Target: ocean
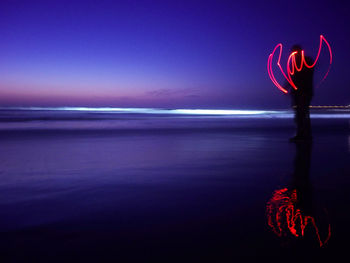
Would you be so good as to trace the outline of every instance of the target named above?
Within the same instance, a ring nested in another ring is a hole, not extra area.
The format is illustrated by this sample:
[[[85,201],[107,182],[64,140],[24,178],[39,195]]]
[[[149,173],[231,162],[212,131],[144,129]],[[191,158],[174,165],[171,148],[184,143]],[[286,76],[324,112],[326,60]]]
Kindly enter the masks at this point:
[[[289,143],[288,138],[294,134],[293,112],[289,110],[235,110],[104,108],[65,107],[59,108],[17,108],[0,108],[0,256],[1,262],[106,262],[235,262],[239,259],[287,259],[290,254],[300,257],[317,257],[320,261],[346,254],[349,234],[350,168],[350,110],[315,110],[311,112],[313,136],[312,143]]]

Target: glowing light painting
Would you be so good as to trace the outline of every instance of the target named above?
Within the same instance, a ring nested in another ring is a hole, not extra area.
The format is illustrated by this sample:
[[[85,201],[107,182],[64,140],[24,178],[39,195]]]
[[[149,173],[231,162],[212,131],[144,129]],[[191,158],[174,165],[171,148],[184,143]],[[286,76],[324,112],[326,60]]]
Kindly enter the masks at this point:
[[[303,69],[304,66],[308,68],[313,68],[316,64],[320,56],[323,42],[327,47],[330,55],[329,66],[327,71],[321,82],[326,78],[329,72],[332,61],[332,53],[330,45],[323,35],[320,35],[320,42],[318,52],[313,64],[308,65],[305,59],[305,53],[303,49],[301,52],[301,59],[300,66],[297,65],[296,59],[297,51],[291,53],[287,59],[286,74],[280,63],[282,52],[283,47],[281,43],[277,44],[268,58],[267,67],[268,73],[270,78],[275,86],[284,93],[289,93],[286,89],[280,85],[276,79],[272,69],[272,61],[275,54],[278,49],[279,51],[277,65],[281,72],[283,76],[296,91],[298,88],[294,83],[291,77],[295,72],[295,70],[299,72]]]
[[[328,232],[326,238],[322,239],[320,232],[316,224],[314,216],[304,215],[302,211],[296,207],[297,201],[298,201],[297,190],[289,190],[286,188],[275,191],[272,197],[267,204],[267,214],[268,224],[276,235],[280,237],[289,233],[295,237],[303,237],[305,233],[305,228],[309,225],[314,228],[320,247],[324,246],[328,241],[331,235],[331,231],[330,224],[328,226]]]

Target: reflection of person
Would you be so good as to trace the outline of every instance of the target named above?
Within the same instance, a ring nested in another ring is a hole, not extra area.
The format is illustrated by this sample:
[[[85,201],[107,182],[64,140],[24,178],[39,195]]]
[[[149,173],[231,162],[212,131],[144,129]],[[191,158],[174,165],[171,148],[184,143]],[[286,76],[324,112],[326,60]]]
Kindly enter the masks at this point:
[[[311,158],[312,148],[312,142],[298,142],[298,140],[295,144],[296,148],[296,153],[294,161],[294,166],[292,187],[295,189],[298,194],[298,200],[297,205],[304,213],[309,214],[311,213],[312,202],[311,199],[311,192],[310,175],[309,177],[310,169]]]
[[[312,140],[311,127],[310,116],[309,112],[309,108],[313,95],[313,68],[310,68],[303,66],[301,71],[295,70],[294,74],[291,76],[292,80],[298,89],[291,88],[292,104],[295,114],[295,120],[297,128],[296,131],[296,135],[290,141],[305,140]],[[295,56],[296,62],[297,65],[301,65],[301,54],[302,48],[298,45],[294,45],[292,48],[292,52],[297,52]],[[313,60],[309,57],[305,57],[305,62],[309,65],[313,64]]]
[[[312,149],[312,141],[295,141],[296,153],[294,161],[294,166],[292,178],[292,182],[289,187],[276,190],[268,202],[266,209],[268,224],[276,235],[283,238],[296,237],[304,237],[309,236],[304,240],[308,243],[301,243],[301,248],[305,247],[305,244],[312,245],[316,242],[309,237],[315,237],[320,247],[324,246],[328,241],[331,235],[331,230],[329,222],[323,220],[323,218],[318,216],[320,214],[314,209],[312,197],[312,189],[310,181],[310,169]],[[310,235],[310,230],[305,231],[306,228],[314,230],[314,236]],[[317,214],[317,219],[315,218]]]

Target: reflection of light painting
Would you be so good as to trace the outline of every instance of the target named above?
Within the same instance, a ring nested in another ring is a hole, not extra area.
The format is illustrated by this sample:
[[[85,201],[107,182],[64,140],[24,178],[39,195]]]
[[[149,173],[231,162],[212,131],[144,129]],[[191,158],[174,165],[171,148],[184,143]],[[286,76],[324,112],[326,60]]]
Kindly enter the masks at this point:
[[[324,246],[328,241],[331,235],[331,229],[329,224],[327,236],[324,240],[322,239],[318,228],[316,225],[314,217],[310,216],[303,215],[303,213],[300,209],[296,208],[297,198],[297,190],[290,191],[286,188],[283,189],[276,190],[271,198],[267,204],[267,211],[268,224],[276,235],[280,237],[289,233],[296,237],[303,237],[305,233],[305,228],[309,225],[314,228],[320,247]]]
[[[313,68],[316,64],[319,59],[323,41],[327,47],[330,54],[330,64],[326,73],[321,82],[326,78],[330,69],[330,65],[332,64],[332,53],[331,48],[328,42],[323,35],[320,35],[320,41],[318,53],[315,60],[313,64],[308,65],[305,59],[304,49],[301,52],[301,61],[299,66],[297,65],[296,60],[297,51],[291,53],[288,58],[286,68],[287,66],[287,73],[284,72],[280,63],[282,52],[282,44],[280,43],[276,45],[276,46],[268,58],[267,66],[268,74],[274,85],[284,93],[288,93],[288,91],[279,84],[276,79],[273,73],[272,66],[272,61],[275,53],[279,48],[279,53],[277,63],[277,65],[284,77],[292,87],[296,90],[298,87],[293,83],[291,76],[295,74],[295,70],[299,72],[303,69],[304,66],[308,68]]]

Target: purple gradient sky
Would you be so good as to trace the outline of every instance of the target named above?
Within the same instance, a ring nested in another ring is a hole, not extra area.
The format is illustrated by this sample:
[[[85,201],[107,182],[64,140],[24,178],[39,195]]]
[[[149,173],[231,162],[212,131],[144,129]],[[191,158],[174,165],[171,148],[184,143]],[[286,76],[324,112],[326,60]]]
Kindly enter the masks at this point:
[[[287,50],[295,43],[302,44],[307,53],[314,57],[317,52],[320,33],[326,37],[333,49],[334,61],[329,77],[316,91],[313,104],[350,104],[349,88],[350,24],[348,16],[350,10],[348,1],[227,1],[91,1],[53,1],[19,1],[1,0],[0,8],[0,106],[108,106],[131,107],[187,107],[216,108],[278,108],[290,106],[289,99],[274,87],[268,76],[266,68],[267,57],[277,43],[285,43]],[[315,75],[316,83],[327,67],[327,58],[325,53]]]

